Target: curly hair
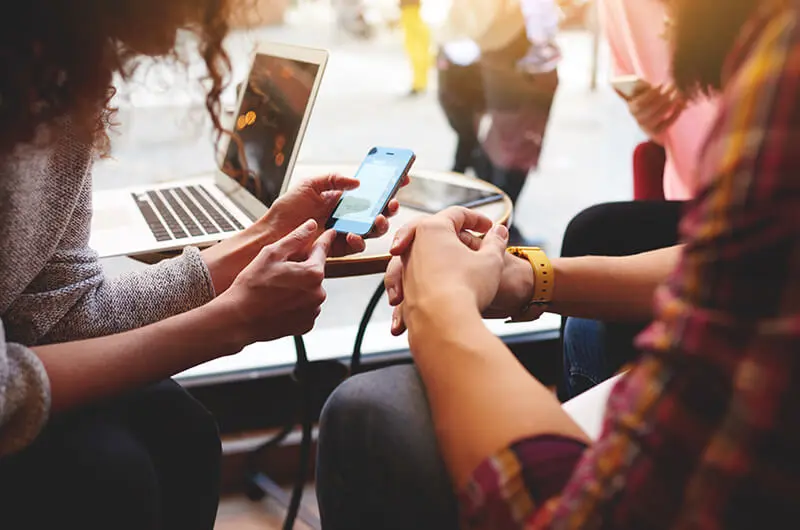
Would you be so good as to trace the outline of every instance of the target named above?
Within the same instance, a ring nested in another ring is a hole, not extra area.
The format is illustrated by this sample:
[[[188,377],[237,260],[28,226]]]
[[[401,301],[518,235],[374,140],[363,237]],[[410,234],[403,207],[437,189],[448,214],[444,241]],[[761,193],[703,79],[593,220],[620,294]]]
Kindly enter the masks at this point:
[[[113,78],[116,73],[126,78],[132,74],[140,57],[178,57],[177,40],[182,29],[192,33],[197,41],[197,49],[207,67],[205,103],[216,130],[221,131],[219,98],[230,76],[230,62],[223,48],[223,41],[229,30],[232,0],[28,0],[14,3],[14,14],[7,12],[0,20],[0,156],[9,153],[16,145],[24,143],[47,143],[57,137],[66,122],[79,140],[95,145],[100,153],[107,154],[109,147],[108,130],[115,112],[110,102],[114,94]]]

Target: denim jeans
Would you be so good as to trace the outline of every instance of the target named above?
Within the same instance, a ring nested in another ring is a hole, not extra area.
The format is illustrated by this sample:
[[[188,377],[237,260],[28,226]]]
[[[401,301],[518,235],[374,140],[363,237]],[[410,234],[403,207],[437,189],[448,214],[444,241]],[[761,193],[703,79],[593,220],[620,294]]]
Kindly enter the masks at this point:
[[[423,384],[413,366],[392,367],[355,376],[344,382],[330,397],[323,410],[320,424],[317,475],[317,491],[323,528],[327,530],[456,530],[458,526],[457,504],[449,477],[440,454]]]
[[[606,325],[599,321],[569,317],[566,321],[563,337],[563,352],[565,387],[568,399],[575,397],[612,376],[613,372],[609,365],[606,348]]]

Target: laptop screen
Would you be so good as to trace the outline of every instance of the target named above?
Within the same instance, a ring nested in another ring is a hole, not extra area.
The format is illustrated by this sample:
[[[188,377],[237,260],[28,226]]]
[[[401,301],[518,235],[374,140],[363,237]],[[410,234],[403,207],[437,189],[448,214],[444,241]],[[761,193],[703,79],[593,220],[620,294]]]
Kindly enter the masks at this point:
[[[233,131],[222,166],[223,172],[236,181],[264,204],[270,206],[279,196],[298,137],[301,125],[309,102],[320,65],[286,58],[257,53],[233,127]]]

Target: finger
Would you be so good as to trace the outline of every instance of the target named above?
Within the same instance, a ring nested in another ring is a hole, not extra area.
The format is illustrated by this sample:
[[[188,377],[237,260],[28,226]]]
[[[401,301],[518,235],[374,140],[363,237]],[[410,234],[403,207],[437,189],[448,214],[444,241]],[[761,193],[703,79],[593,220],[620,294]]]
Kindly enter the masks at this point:
[[[394,308],[393,313],[391,327],[391,332],[393,336],[398,336],[405,332],[406,328],[405,323],[403,317],[402,305],[398,305],[398,306]]]
[[[649,87],[637,93],[636,93],[628,100],[632,110],[637,109],[645,108],[651,105],[655,102],[659,100],[661,96],[660,87]]]
[[[639,116],[640,121],[654,125],[658,122],[662,120],[664,116],[668,114],[675,104],[675,101],[667,95],[661,95],[658,99],[654,101],[649,105],[641,109]]]
[[[389,229],[389,222],[387,218],[383,215],[378,215],[368,236],[374,238],[380,237],[387,233]]]
[[[333,173],[327,175],[313,178],[307,181],[306,185],[310,186],[316,193],[321,194],[332,191],[344,191],[354,189],[358,187],[359,183],[358,179]]]
[[[275,248],[284,259],[289,259],[301,256],[305,256],[310,245],[315,241],[318,225],[315,220],[310,219],[285,236],[281,239],[274,243]]]
[[[417,227],[424,218],[418,218],[399,228],[395,235],[390,251],[391,254],[397,256],[405,253],[413,242]]]
[[[345,237],[348,249],[353,253],[363,252],[366,248],[366,243],[363,237],[352,233],[348,233]]]
[[[493,224],[492,220],[476,211],[461,207],[452,207],[436,214],[433,218],[439,220],[444,219],[457,234],[465,230],[471,230],[475,232],[483,233],[489,230]],[[431,222],[431,217],[419,218],[405,225],[398,230],[394,240],[390,249],[390,254],[397,256],[402,254],[407,251],[414,239],[417,229],[422,222]]]
[[[327,191],[321,193],[321,196],[331,210],[338,204],[342,196],[343,192],[341,191]]]
[[[468,247],[472,250],[476,251],[480,249],[482,242],[482,238],[477,236],[470,232],[466,231],[459,232],[459,239]]]
[[[502,255],[506,250],[509,234],[508,228],[501,224],[496,224],[488,231],[482,240],[479,252],[486,253],[497,253]]]
[[[324,271],[325,264],[328,256],[329,256],[336,237],[336,232],[333,230],[328,230],[322,234],[314,243],[306,263],[314,269]]]
[[[466,230],[469,230],[480,233],[484,233],[491,229],[494,223],[491,219],[482,214],[470,209],[462,207],[451,207],[435,215],[434,217],[443,218],[450,222],[456,233]]]
[[[395,306],[399,304],[403,301],[402,272],[402,262],[400,258],[394,257],[389,262],[386,273],[384,277],[384,284],[386,289],[388,301],[390,305]]]
[[[382,214],[388,218],[394,216],[398,212],[400,205],[396,198],[389,201]]]

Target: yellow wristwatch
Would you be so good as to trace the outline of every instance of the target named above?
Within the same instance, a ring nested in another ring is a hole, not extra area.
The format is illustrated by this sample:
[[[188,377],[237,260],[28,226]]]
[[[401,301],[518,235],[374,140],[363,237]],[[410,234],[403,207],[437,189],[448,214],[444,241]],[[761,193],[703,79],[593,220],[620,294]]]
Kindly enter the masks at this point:
[[[533,269],[534,281],[534,293],[532,299],[524,305],[519,314],[511,318],[513,322],[520,322],[534,320],[540,316],[546,305],[552,301],[555,279],[554,271],[551,262],[542,249],[535,247],[508,247],[507,252],[513,255],[527,260]]]

